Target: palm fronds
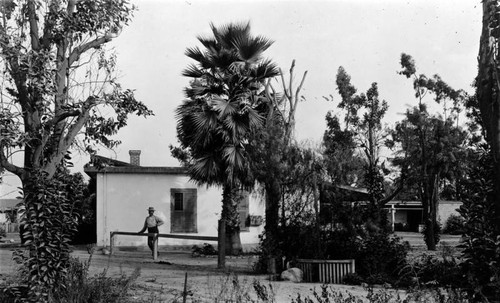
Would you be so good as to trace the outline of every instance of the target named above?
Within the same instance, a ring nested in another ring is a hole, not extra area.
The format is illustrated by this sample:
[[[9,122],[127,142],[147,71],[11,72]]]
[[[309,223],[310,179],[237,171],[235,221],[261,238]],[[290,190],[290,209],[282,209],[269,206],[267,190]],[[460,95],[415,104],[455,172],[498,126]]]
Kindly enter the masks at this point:
[[[262,58],[263,54],[274,42],[262,36],[253,37],[250,33],[250,22],[232,23],[220,26],[210,25],[213,37],[197,37],[203,48],[191,47],[186,49],[185,55],[194,60],[182,73],[186,77],[194,78],[185,90],[186,100],[176,110],[177,127],[178,137],[183,147],[188,149],[193,160],[188,168],[192,178],[198,182],[209,184],[242,184],[251,179],[246,148],[251,134],[263,126],[265,119],[266,100],[261,94],[264,89],[265,79],[277,76],[280,72],[273,62]]]

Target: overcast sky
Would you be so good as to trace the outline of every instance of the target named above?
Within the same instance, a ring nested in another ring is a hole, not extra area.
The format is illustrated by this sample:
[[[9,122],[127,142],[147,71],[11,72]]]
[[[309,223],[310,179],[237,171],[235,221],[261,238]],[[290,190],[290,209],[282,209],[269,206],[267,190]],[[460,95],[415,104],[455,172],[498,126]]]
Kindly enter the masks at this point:
[[[298,105],[296,139],[319,142],[325,129],[325,115],[330,110],[338,111],[335,104],[340,100],[336,92],[335,77],[339,66],[343,66],[352,77],[352,82],[360,92],[365,92],[373,82],[378,82],[380,97],[389,103],[389,111],[386,122],[395,123],[407,107],[415,104],[411,81],[398,74],[400,53],[404,52],[413,56],[417,64],[418,72],[429,75],[438,74],[453,87],[472,92],[471,85],[476,73],[478,46],[482,13],[480,1],[462,0],[364,1],[360,0],[330,1],[222,1],[208,0],[169,1],[137,0],[138,9],[132,22],[112,44],[118,55],[118,66],[123,87],[135,89],[137,97],[155,112],[155,116],[147,119],[133,117],[118,137],[124,142],[113,152],[102,150],[100,154],[128,161],[128,149],[142,149],[141,164],[147,166],[174,166],[179,164],[170,156],[168,145],[176,143],[174,110],[184,99],[182,91],[189,80],[181,75],[182,70],[192,61],[183,54],[187,47],[200,46],[196,36],[210,34],[210,21],[219,26],[232,21],[241,22],[250,21],[253,34],[266,36],[276,42],[264,55],[273,60],[284,70],[288,70],[292,60],[296,59],[296,83],[304,71],[309,70],[302,92],[306,100]],[[322,96],[334,95],[334,102],[326,102]]]
[[[295,58],[297,83],[303,71],[309,70],[302,92],[306,100],[298,106],[296,134],[299,141],[306,140],[319,143],[325,128],[325,115],[330,109],[338,112],[336,105],[340,98],[336,92],[335,77],[339,66],[343,66],[360,92],[365,92],[373,82],[378,82],[380,97],[390,104],[386,122],[391,124],[400,119],[407,106],[416,104],[411,81],[397,74],[401,52],[409,53],[416,60],[418,72],[431,76],[437,73],[452,87],[472,92],[471,84],[476,74],[482,10],[480,0],[360,0],[328,1],[294,0],[239,1],[193,0],[182,1],[136,0],[137,10],[131,23],[112,44],[118,55],[118,66],[123,87],[135,90],[136,96],[155,112],[155,116],[146,119],[133,117],[117,137],[124,142],[113,152],[101,149],[99,154],[125,161],[129,160],[128,149],[142,149],[141,164],[145,166],[178,166],[178,162],[170,156],[168,144],[176,144],[176,123],[173,110],[185,99],[182,92],[189,80],[180,74],[191,61],[184,54],[186,47],[201,46],[195,37],[210,34],[209,24],[221,25],[231,22],[250,21],[253,35],[263,35],[275,41],[265,54],[286,71]],[[76,159],[77,171],[88,161],[88,155]],[[334,95],[334,102],[326,102],[322,96]]]

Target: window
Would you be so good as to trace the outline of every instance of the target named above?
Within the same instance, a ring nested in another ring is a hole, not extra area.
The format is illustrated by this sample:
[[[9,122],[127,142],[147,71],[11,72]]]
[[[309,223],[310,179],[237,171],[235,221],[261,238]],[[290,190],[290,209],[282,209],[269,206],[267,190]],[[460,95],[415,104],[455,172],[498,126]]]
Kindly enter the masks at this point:
[[[197,233],[197,188],[171,188],[171,233]]]
[[[184,194],[181,192],[175,192],[174,195],[174,211],[183,211],[184,207]]]

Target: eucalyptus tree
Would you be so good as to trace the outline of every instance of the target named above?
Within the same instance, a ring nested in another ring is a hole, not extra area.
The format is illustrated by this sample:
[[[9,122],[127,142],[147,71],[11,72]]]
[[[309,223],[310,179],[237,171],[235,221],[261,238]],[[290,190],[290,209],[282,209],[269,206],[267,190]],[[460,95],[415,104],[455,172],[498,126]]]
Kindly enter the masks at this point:
[[[397,190],[389,194],[385,188],[384,177],[387,172],[385,162],[381,160],[381,149],[387,134],[383,128],[382,120],[388,108],[387,101],[379,99],[377,82],[372,83],[370,88],[364,93],[358,94],[356,88],[352,85],[350,76],[343,67],[339,67],[336,78],[337,89],[341,98],[338,107],[344,111],[344,126],[338,117],[329,112],[326,117],[327,125],[323,140],[327,165],[329,174],[333,181],[343,185],[355,183],[367,187],[369,195],[369,217],[376,226],[384,227],[386,217],[382,210],[382,206],[396,194]]]
[[[251,171],[247,149],[250,136],[264,125],[265,118],[263,114],[268,102],[263,93],[266,80],[278,75],[278,68],[269,60],[263,58],[262,54],[272,45],[272,41],[262,36],[251,36],[250,23],[230,23],[217,27],[211,23],[212,37],[197,37],[204,49],[197,47],[187,48],[186,55],[195,61],[184,70],[183,75],[192,79],[185,91],[186,99],[176,110],[177,120],[177,134],[181,147],[172,149],[174,155],[186,164],[191,178],[201,184],[223,186],[221,218],[226,221],[226,230],[230,245],[227,246],[229,253],[239,253],[241,249],[237,208],[239,190],[253,188],[254,177]]]
[[[23,235],[32,253],[24,262],[29,269],[28,282],[30,293],[40,301],[46,300],[47,291],[54,287],[68,262],[67,235],[57,232],[67,218],[67,213],[56,207],[50,211],[60,211],[57,221],[45,222],[48,216],[42,216],[43,210],[58,200],[49,194],[51,188],[55,191],[52,195],[59,195],[64,187],[59,179],[50,184],[60,165],[64,166],[69,157],[69,149],[78,147],[91,152],[97,143],[113,148],[118,142],[108,138],[127,124],[127,117],[131,114],[146,116],[153,114],[145,105],[135,99],[133,92],[120,86],[113,73],[116,61],[115,55],[105,52],[105,45],[120,35],[121,29],[130,22],[134,7],[125,0],[89,1],[64,0],[38,1],[33,0],[21,1],[2,1],[0,8],[0,56],[2,60],[0,110],[0,167],[18,176],[22,182],[24,193],[24,202],[28,210],[22,223],[26,231]],[[24,161],[14,162],[12,155],[19,152],[23,153]]]
[[[411,56],[403,53],[400,61],[402,68],[400,74],[413,79],[413,85],[418,103],[415,107],[407,110],[405,119],[396,125],[391,142],[399,142],[401,150],[394,160],[395,164],[408,170],[406,183],[417,186],[423,209],[424,239],[429,250],[436,250],[436,244],[439,240],[439,226],[437,220],[437,212],[440,192],[445,176],[457,163],[457,159],[464,147],[468,135],[458,124],[458,119],[466,94],[460,90],[454,90],[437,75],[430,78],[422,74],[417,74],[415,62]],[[430,114],[425,99],[425,95],[432,95],[434,101],[443,106],[443,113],[435,115]]]

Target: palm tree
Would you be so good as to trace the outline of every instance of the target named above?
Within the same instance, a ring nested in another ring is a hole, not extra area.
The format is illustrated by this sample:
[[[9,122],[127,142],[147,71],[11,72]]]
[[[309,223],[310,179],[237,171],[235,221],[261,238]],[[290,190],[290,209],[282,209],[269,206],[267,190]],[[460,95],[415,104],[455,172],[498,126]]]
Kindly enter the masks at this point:
[[[193,79],[185,90],[187,99],[176,110],[177,120],[177,135],[182,147],[189,154],[187,165],[191,178],[201,184],[223,186],[221,218],[225,220],[228,243],[228,253],[235,254],[241,251],[237,206],[240,189],[250,188],[253,184],[253,179],[246,150],[250,134],[262,127],[264,120],[262,109],[266,107],[267,101],[263,93],[265,80],[278,74],[278,68],[269,60],[263,59],[262,53],[272,45],[273,41],[261,36],[253,37],[250,33],[250,24],[229,24],[221,27],[211,26],[213,37],[197,37],[205,49],[195,47],[186,49],[186,55],[196,61],[184,70],[183,75]]]

